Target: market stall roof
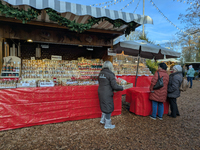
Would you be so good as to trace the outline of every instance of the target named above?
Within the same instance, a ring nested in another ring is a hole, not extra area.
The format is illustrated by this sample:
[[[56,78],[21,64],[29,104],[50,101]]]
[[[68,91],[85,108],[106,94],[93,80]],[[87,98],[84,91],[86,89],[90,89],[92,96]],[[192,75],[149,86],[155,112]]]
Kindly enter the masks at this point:
[[[145,16],[137,14],[129,13],[118,11],[101,8],[93,7],[84,5],[61,1],[55,0],[1,0],[5,5],[5,1],[6,2],[16,7],[21,8],[27,10],[29,6],[39,9],[51,8],[55,10],[60,13],[64,17],[72,21],[72,20],[76,20],[76,22],[81,23],[87,23],[87,20],[91,18],[92,17],[98,18],[102,17],[106,17],[109,18],[113,20],[120,19],[128,23],[133,21],[138,24],[138,26],[142,24],[153,24],[153,20],[148,16]],[[107,21],[102,21],[104,22],[99,22],[99,24],[95,24],[92,28],[99,29],[122,31],[127,28],[127,25],[122,25],[121,27],[117,28],[113,28],[113,25]],[[38,17],[37,21],[38,21],[53,22],[49,20],[49,16],[44,12],[42,12],[42,14]]]
[[[123,53],[127,55],[138,56],[140,53],[140,57],[152,59],[154,58],[157,59],[163,59],[165,55],[167,59],[168,58],[176,58],[180,57],[180,53],[168,49],[163,47],[148,43],[147,42],[143,40],[131,41],[122,41],[121,39],[121,41],[114,43],[114,51],[118,53],[122,53],[123,50],[125,52]]]

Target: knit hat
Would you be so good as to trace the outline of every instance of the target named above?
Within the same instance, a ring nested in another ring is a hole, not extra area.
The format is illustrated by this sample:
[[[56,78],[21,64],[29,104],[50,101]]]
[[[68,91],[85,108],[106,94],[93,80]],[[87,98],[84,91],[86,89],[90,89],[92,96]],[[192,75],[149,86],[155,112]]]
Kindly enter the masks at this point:
[[[162,69],[167,70],[167,65],[164,63],[160,63],[159,65]]]
[[[192,68],[194,66],[190,65],[189,68]]]
[[[173,70],[180,72],[182,71],[182,67],[179,65],[175,65],[173,68]]]

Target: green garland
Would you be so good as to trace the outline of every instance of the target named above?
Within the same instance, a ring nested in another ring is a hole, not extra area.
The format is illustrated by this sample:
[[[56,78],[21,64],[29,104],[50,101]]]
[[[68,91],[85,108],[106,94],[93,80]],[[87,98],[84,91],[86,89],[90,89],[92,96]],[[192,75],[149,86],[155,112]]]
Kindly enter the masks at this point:
[[[23,10],[21,9],[10,7],[6,5],[3,5],[1,1],[0,2],[0,14],[5,15],[7,17],[15,18],[16,19],[21,20],[23,24],[24,24],[32,20],[37,18],[40,15],[41,11],[33,8],[29,9],[28,10],[28,11]]]
[[[133,21],[129,23],[127,23],[121,19],[113,20],[106,17],[96,18],[93,17],[87,21],[89,22],[85,24],[80,23],[80,24],[75,21],[71,21],[66,18],[62,17],[59,13],[54,10],[49,8],[50,9],[46,9],[47,14],[49,15],[49,19],[52,21],[56,22],[61,26],[66,26],[70,31],[74,31],[80,33],[81,33],[87,30],[91,29],[92,26],[99,23],[99,21],[101,21],[105,20],[114,25],[112,26],[115,28],[121,27],[123,25],[128,25],[128,26],[125,31],[125,36],[129,35],[131,31],[134,31],[136,26],[137,25],[139,25]],[[33,8],[27,10],[29,11],[26,11],[21,9],[10,7],[12,6],[3,5],[1,1],[0,2],[0,14],[4,15],[7,17],[15,18],[16,19],[21,20],[23,24],[24,24],[34,19],[38,19],[37,18],[41,13],[41,11],[37,9]]]
[[[101,19],[102,18],[93,18],[89,19],[87,24],[78,23],[77,24],[75,20],[73,21],[68,20],[68,19],[63,17],[58,13],[54,10],[52,9],[46,9],[46,11],[49,16],[49,18],[51,21],[58,22],[59,25],[68,27],[70,29],[68,30],[74,31],[80,33],[81,33],[86,30],[90,29],[94,24],[98,23]]]

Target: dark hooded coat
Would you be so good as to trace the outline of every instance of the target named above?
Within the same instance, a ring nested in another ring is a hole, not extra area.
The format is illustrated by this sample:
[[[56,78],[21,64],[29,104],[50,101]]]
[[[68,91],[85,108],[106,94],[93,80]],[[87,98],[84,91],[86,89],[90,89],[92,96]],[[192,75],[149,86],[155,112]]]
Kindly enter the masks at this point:
[[[168,87],[168,92],[167,97],[171,98],[175,98],[180,97],[180,90],[179,90],[183,79],[182,72],[176,72],[171,74],[170,73]]]
[[[103,68],[99,74],[98,79],[99,82],[98,93],[100,104],[101,111],[108,114],[108,113],[112,113],[114,110],[114,105],[113,100],[114,90],[117,91],[122,91],[123,89],[124,88],[116,83],[115,74],[107,68],[104,68],[104,70]]]

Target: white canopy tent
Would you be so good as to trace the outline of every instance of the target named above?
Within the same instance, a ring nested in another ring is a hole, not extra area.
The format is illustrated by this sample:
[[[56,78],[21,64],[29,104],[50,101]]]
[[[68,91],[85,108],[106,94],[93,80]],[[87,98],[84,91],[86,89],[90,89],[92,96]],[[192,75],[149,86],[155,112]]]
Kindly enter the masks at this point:
[[[125,55],[139,56],[138,55],[141,57],[151,59],[163,59],[165,55],[166,57],[167,58],[176,58],[180,57],[181,54],[172,50],[170,50],[166,48],[152,44],[148,43],[147,42],[143,40],[131,41],[124,41],[120,40],[119,42],[115,42],[113,47],[115,52],[118,53],[122,53],[123,50]]]
[[[180,63],[182,61],[172,58],[168,58],[170,59],[159,59],[158,62],[173,62]]]
[[[139,62],[140,57],[144,58],[153,59],[163,59],[164,57],[169,58],[175,58],[180,57],[181,54],[177,52],[173,51],[163,47],[148,43],[147,42],[143,40],[133,41],[125,41],[122,40],[115,42],[113,47],[115,52],[118,53],[122,53],[123,50],[125,52],[123,53],[127,55],[138,56],[137,69],[136,74],[135,87],[136,87],[138,74]]]

